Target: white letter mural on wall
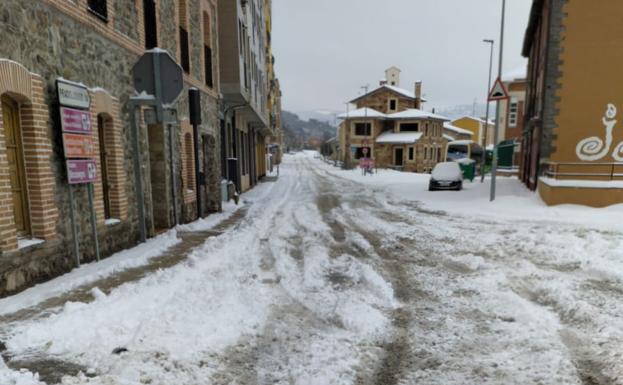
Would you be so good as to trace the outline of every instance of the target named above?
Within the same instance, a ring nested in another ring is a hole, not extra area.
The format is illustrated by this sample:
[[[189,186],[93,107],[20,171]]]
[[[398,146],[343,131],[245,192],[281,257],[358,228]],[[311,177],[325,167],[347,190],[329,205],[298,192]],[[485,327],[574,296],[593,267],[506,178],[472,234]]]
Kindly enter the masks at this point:
[[[623,162],[623,142],[622,142],[618,144],[618,145],[615,149],[612,155],[616,162]]]
[[[617,114],[617,108],[612,104],[608,104],[608,106],[605,115],[602,120],[606,130],[605,144],[601,138],[597,137],[598,136],[587,138],[579,142],[576,148],[576,153],[579,159],[586,161],[594,161],[602,159],[609,154],[613,140],[613,129],[617,122],[615,119]],[[623,142],[617,148],[618,151],[623,150]]]

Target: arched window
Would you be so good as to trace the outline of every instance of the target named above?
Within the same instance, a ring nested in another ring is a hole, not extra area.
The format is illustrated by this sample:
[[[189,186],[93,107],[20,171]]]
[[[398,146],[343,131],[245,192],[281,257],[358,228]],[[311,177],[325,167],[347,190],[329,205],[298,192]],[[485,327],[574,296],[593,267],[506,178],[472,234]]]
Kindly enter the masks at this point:
[[[30,73],[27,69],[16,62],[0,59],[0,240],[0,252],[11,252],[21,247],[21,239],[35,238],[43,240],[51,240],[57,236],[58,214],[54,193],[55,179],[52,168],[53,151],[48,136],[48,125],[47,106],[44,99],[44,82],[40,76]]]
[[[1,97],[2,111],[2,116],[8,164],[8,170],[13,207],[13,214],[18,238],[23,237],[30,237],[31,233],[29,207],[28,192],[26,174],[24,159],[24,150],[22,140],[22,132],[19,115],[19,104],[9,97],[5,95]]]
[[[93,132],[92,137],[96,144],[98,175],[99,181],[94,184],[95,203],[98,222],[102,223],[111,219],[123,221],[127,219],[128,195],[126,190],[127,176],[125,168],[126,157],[123,145],[123,125],[120,119],[119,102],[104,90],[92,90],[90,93],[92,104],[91,108]]]

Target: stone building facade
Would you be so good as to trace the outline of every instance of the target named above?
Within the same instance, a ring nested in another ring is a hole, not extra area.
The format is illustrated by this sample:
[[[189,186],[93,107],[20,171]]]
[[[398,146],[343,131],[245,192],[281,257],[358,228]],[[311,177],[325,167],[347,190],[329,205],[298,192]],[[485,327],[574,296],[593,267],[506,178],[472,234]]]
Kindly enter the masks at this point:
[[[377,88],[351,101],[351,103],[356,105],[356,109],[339,116],[343,121],[339,126],[340,158],[348,167],[363,158],[374,158],[376,167],[389,168],[412,172],[430,172],[437,163],[443,161],[448,140],[444,135],[444,125],[449,119],[421,109],[423,103],[421,82],[416,83],[413,92],[400,88],[400,70],[394,67],[386,71],[387,80],[383,80]]]
[[[526,109],[523,130],[520,177],[529,188],[538,191],[547,204],[580,204],[599,207],[623,203],[623,132],[619,126],[623,97],[618,86],[623,79],[620,69],[623,64],[623,31],[620,26],[620,16],[623,11],[623,3],[616,0],[589,2],[578,0],[534,0],[522,54],[528,58]]]
[[[219,0],[219,42],[221,47],[220,62],[221,86],[224,113],[221,125],[221,165],[223,172],[223,178],[234,182],[238,192],[243,192],[253,188],[266,173],[266,148],[269,138],[273,135],[268,106],[268,96],[270,85],[267,62],[272,60],[272,53],[269,49],[270,23],[266,15],[270,13],[271,2],[267,0]]]
[[[37,1],[3,0],[0,6],[0,31],[5,38],[0,40],[0,96],[2,100],[2,115],[0,121],[0,278],[0,296],[20,290],[33,283],[62,274],[76,265],[71,227],[69,188],[73,192],[77,223],[80,230],[79,248],[82,262],[95,260],[94,241],[91,236],[86,185],[68,186],[59,119],[56,80],[62,78],[88,86],[91,101],[90,114],[93,142],[97,152],[98,181],[94,183],[97,232],[102,255],[106,256],[137,243],[139,238],[133,159],[138,155],[142,164],[149,236],[221,209],[220,131],[219,127],[221,118],[218,37],[218,4],[216,0],[43,0]],[[142,114],[136,115],[140,122],[141,154],[134,154],[131,145],[129,98],[133,95],[132,68],[144,51],[155,47],[166,49],[184,69],[184,90],[173,108],[177,119],[173,124],[146,125]],[[191,86],[200,90],[202,123],[199,129],[199,138],[190,137],[188,90]],[[200,151],[200,169],[205,181],[200,187],[199,195],[205,203],[203,212],[198,214],[193,147],[197,138]]]

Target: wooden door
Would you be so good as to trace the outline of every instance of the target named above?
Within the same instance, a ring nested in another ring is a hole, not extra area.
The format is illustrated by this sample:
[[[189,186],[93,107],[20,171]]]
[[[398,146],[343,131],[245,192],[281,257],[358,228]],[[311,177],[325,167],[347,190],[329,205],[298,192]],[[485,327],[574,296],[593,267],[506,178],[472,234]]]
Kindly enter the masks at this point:
[[[30,227],[26,178],[24,164],[22,141],[19,116],[19,108],[17,104],[9,98],[3,97],[1,101],[2,105],[2,115],[3,119],[10,179],[13,202],[14,217],[18,236],[26,236],[30,234]]]
[[[403,148],[396,148],[394,149],[395,155],[395,160],[394,165],[399,167],[404,165],[404,152]]]

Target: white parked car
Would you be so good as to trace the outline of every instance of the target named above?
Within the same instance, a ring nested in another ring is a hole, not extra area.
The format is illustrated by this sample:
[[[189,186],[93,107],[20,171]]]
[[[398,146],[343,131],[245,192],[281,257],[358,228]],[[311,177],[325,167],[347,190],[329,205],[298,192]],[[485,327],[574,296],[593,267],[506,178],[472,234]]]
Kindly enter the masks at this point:
[[[438,163],[434,168],[431,174],[431,178],[429,184],[429,191],[440,190],[454,190],[458,191],[462,190],[463,184],[463,175],[459,165],[457,162],[444,162],[442,163]]]

